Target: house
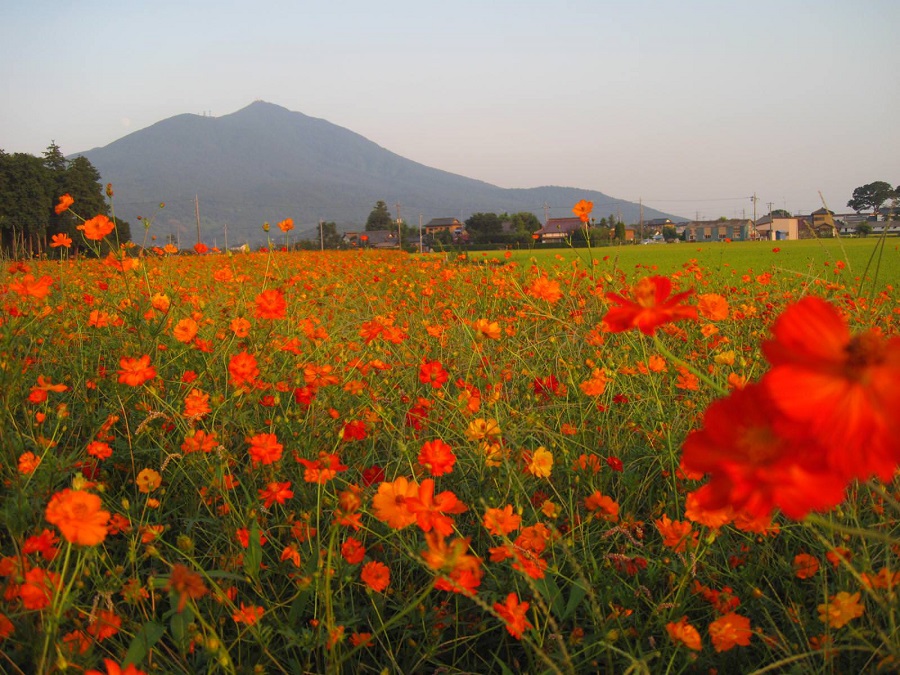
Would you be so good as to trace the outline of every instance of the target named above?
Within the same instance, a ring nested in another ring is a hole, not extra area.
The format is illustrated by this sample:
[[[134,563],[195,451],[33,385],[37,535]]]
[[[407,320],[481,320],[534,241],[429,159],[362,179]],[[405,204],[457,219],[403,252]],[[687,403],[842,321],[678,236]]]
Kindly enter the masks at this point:
[[[837,235],[834,217],[834,212],[824,207],[812,212],[810,216],[810,221],[811,229],[807,228],[810,236],[820,236],[831,237]]]
[[[461,234],[465,228],[465,224],[461,222],[456,218],[432,218],[424,227],[424,234],[433,235],[442,232],[447,232],[456,236]]]
[[[352,247],[367,248],[399,248],[398,233],[396,230],[373,230],[375,231],[352,232],[348,232],[343,235],[343,241]]]
[[[761,239],[768,240],[799,240],[802,217],[792,217],[774,216],[769,214],[756,221],[756,227]]]
[[[752,219],[724,219],[709,221],[690,221],[683,226],[684,240],[689,242],[700,241],[746,241],[759,240],[761,237]]]
[[[545,242],[562,241],[577,231],[582,229],[588,225],[576,217],[568,217],[566,218],[552,218],[548,219],[545,225],[535,233],[540,240]]]

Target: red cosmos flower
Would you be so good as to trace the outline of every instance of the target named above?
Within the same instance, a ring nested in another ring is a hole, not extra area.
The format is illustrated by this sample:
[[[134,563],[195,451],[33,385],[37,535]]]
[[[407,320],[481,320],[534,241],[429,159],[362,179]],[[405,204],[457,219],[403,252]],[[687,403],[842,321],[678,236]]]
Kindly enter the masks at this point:
[[[236,387],[249,386],[253,384],[260,373],[256,358],[252,355],[245,352],[242,352],[231,357],[228,368],[232,385]]]
[[[439,439],[431,441],[425,442],[422,447],[418,457],[418,460],[421,465],[429,470],[432,476],[440,476],[451,472],[456,461],[456,457],[450,445]]]
[[[118,382],[130,386],[136,387],[156,377],[157,374],[155,369],[151,364],[149,355],[146,354],[138,358],[122,357],[120,360],[120,368],[118,371]]]
[[[743,510],[757,517],[767,516],[776,506],[791,518],[801,519],[811,510],[822,510],[840,503],[844,496],[845,481],[828,467],[824,448],[781,414],[768,397],[766,390],[760,383],[741,390],[733,390],[728,397],[713,402],[705,412],[702,429],[693,431],[684,442],[682,464],[686,471],[711,474],[709,483],[697,492],[698,505],[705,510],[717,510],[730,506],[736,511]]]
[[[266,508],[270,508],[272,504],[276,502],[283,505],[289,499],[293,498],[294,492],[290,489],[292,484],[289,481],[285,482],[272,482],[268,484],[265,489],[258,490],[259,496]]]
[[[283,447],[278,441],[276,435],[268,433],[262,433],[246,439],[250,446],[249,453],[252,463],[255,467],[258,464],[268,465],[277,461],[281,458]]]
[[[526,613],[529,608],[530,604],[526,602],[520,602],[516,593],[509,593],[503,603],[494,603],[493,608],[505,622],[507,631],[517,640],[521,638],[525,630],[533,626],[526,618]]]
[[[193,247],[196,253],[200,255],[207,253],[209,250],[208,246],[202,242],[198,241]]]
[[[348,537],[341,546],[341,555],[348,564],[357,564],[363,561],[366,551],[365,546],[358,540],[353,537]]]
[[[433,388],[438,389],[449,380],[449,376],[447,372],[443,367],[440,361],[424,361],[419,370],[419,381],[424,384],[430,384]]]
[[[367,435],[367,428],[365,422],[358,420],[355,420],[345,423],[341,431],[341,439],[346,442],[357,440],[364,440]]]
[[[608,311],[603,320],[611,332],[623,332],[635,327],[646,335],[652,335],[659,326],[682,319],[697,319],[697,307],[679,304],[692,294],[692,289],[669,297],[673,286],[669,277],[654,276],[643,278],[630,289],[630,299],[612,292],[605,295],[615,305]]]
[[[558,396],[564,396],[567,391],[566,386],[560,382],[553,374],[545,377],[535,378],[532,385],[535,395],[545,402],[550,401],[551,395]]]
[[[415,520],[424,533],[433,530],[444,536],[449,536],[453,531],[453,520],[446,514],[458,514],[467,511],[466,505],[459,501],[455,494],[451,491],[445,491],[434,495],[434,480],[430,478],[424,480],[418,487],[418,494],[413,497],[406,496],[405,505],[409,512],[415,515]]]
[[[51,236],[50,248],[57,248],[62,247],[69,248],[72,244],[72,240],[69,236],[64,233],[58,233]]]
[[[362,473],[362,479],[363,485],[367,487],[376,484],[383,482],[385,479],[385,473],[383,468],[377,465],[366,468]]]
[[[763,377],[762,384],[778,412],[796,425],[804,427],[825,449],[828,465],[846,479],[855,478],[866,479],[875,474],[885,481],[890,481],[900,460],[900,399],[896,384],[900,379],[900,337],[885,339],[874,328],[852,337],[846,322],[837,309],[823,299],[809,296],[788,307],[773,323],[773,339],[763,343],[762,350],[773,368]]]
[[[287,303],[283,292],[278,289],[268,289],[259,294],[255,299],[256,310],[255,317],[265,319],[280,319],[285,318],[286,314]]]
[[[388,567],[380,562],[374,561],[370,561],[363,566],[360,576],[362,581],[374,591],[380,592],[386,589],[390,581],[390,571]]]
[[[314,460],[309,460],[298,457],[295,457],[296,461],[306,467],[304,474],[304,480],[309,483],[324,484],[331,480],[340,472],[346,471],[348,467],[342,464],[338,455],[320,451],[318,459]]]

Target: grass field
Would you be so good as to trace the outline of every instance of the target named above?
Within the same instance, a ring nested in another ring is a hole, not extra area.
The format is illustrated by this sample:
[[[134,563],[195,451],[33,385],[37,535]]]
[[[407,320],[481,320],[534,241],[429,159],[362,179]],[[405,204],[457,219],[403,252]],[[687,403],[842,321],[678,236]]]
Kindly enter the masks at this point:
[[[845,241],[846,261],[836,242],[760,244],[638,246],[595,250],[595,265],[584,250],[455,256],[370,251],[266,253],[65,260],[10,262],[0,272],[0,403],[4,431],[0,459],[0,671],[11,673],[604,673],[895,672],[900,668],[900,483],[897,295],[883,284],[897,280],[897,244],[888,239],[877,280],[856,287],[876,240]]]
[[[689,264],[696,264],[724,281],[747,274],[755,275],[765,272],[796,275],[802,279],[836,280],[835,263],[840,262],[846,267],[840,272],[842,282],[855,291],[864,279],[864,288],[900,285],[900,238],[890,237],[884,240],[871,236],[866,238],[853,238],[766,242],[692,243],[616,246],[595,248],[590,252],[586,249],[542,249],[539,245],[532,249],[513,251],[512,260],[524,263],[533,258],[540,264],[576,259],[586,262],[593,256],[605,266],[619,268],[631,279],[651,273],[670,274]],[[501,260],[502,253],[490,252],[484,256]],[[473,259],[482,255],[473,253]]]

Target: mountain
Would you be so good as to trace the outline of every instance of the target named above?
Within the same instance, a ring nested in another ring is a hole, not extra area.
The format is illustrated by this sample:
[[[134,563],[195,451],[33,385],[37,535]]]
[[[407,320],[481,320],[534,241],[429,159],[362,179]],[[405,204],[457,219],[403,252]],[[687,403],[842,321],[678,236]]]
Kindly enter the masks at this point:
[[[401,217],[414,224],[422,213],[425,224],[434,217],[466,218],[475,212],[532,212],[544,221],[544,203],[554,207],[553,216],[571,216],[566,206],[583,199],[594,201],[597,219],[618,211],[626,222],[638,222],[639,205],[615,199],[597,191],[552,186],[523,189],[506,189],[410,161],[345,128],[261,100],[234,113],[218,117],[180,114],[130,134],[106,146],[82,152],[114,188],[116,215],[130,222],[135,241],[143,239],[137,217],[152,218],[152,231],[161,242],[168,234],[178,235],[183,246],[196,239],[195,195],[198,199],[204,242],[223,244],[226,224],[229,244],[264,241],[262,222],[276,223],[284,218],[293,217],[297,227],[291,238],[316,236],[319,219],[336,222],[339,231],[360,230],[377,201],[384,200],[395,214],[394,204],[401,203]],[[666,217],[679,218],[645,207],[644,220]]]

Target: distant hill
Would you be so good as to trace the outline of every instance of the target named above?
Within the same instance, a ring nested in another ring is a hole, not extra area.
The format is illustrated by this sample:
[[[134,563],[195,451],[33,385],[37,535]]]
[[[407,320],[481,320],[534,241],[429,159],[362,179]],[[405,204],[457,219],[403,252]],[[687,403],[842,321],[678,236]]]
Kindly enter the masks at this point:
[[[116,215],[131,222],[134,240],[140,241],[143,232],[136,216],[154,217],[153,231],[160,240],[168,234],[177,234],[184,246],[196,239],[195,195],[199,197],[202,233],[205,243],[223,245],[226,224],[229,245],[263,242],[262,222],[276,223],[284,218],[293,217],[296,227],[292,239],[314,234],[319,220],[336,221],[339,231],[361,229],[377,200],[384,200],[395,214],[394,204],[400,202],[402,218],[413,225],[423,213],[424,222],[437,217],[456,217],[462,220],[477,212],[532,212],[544,221],[544,203],[555,208],[550,216],[570,216],[558,208],[585,199],[594,201],[596,219],[618,212],[627,223],[639,221],[639,205],[615,199],[596,191],[565,187],[506,189],[423,165],[402,157],[345,128],[260,100],[234,113],[216,118],[182,113],[103,146],[82,153],[114,187]],[[684,220],[646,207],[644,220],[667,217]],[[156,214],[160,202],[167,206]]]

